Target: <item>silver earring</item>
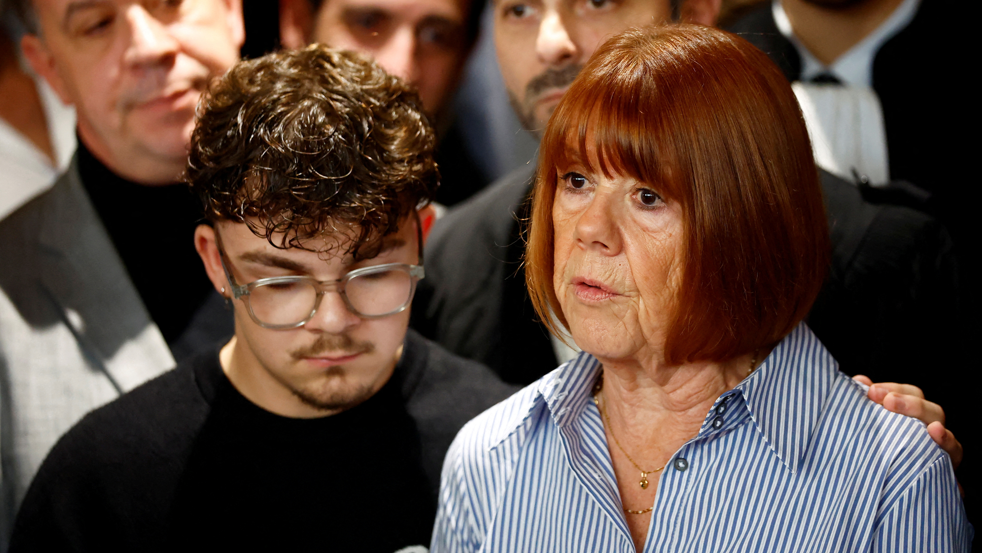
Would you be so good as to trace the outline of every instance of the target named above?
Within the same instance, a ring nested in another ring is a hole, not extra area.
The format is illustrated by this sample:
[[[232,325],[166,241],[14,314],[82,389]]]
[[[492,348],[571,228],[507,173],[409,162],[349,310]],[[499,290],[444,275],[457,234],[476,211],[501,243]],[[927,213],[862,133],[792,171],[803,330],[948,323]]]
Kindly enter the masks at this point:
[[[226,291],[225,287],[222,287],[220,292],[223,296],[224,295]]]

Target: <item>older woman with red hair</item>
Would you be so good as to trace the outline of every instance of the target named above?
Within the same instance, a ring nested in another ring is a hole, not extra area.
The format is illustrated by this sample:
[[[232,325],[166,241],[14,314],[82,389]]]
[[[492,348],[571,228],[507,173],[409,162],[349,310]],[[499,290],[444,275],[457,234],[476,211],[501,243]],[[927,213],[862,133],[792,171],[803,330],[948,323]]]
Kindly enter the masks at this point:
[[[917,421],[890,413],[867,399],[863,388],[837,370],[837,364],[802,321],[820,290],[828,262],[829,244],[821,190],[804,121],[788,82],[766,56],[741,39],[718,30],[684,25],[628,31],[598,49],[555,110],[542,141],[527,255],[527,280],[536,310],[558,336],[568,333],[584,353],[471,422],[459,434],[446,459],[432,552],[461,551],[968,551],[972,537],[949,459]]]

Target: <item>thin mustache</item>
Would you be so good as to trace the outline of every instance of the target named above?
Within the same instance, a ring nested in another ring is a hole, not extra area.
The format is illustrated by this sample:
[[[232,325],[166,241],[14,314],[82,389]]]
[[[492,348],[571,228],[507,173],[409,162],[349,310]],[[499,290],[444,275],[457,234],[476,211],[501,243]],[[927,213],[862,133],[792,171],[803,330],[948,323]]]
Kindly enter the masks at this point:
[[[335,335],[331,334],[322,334],[312,345],[300,348],[289,353],[294,359],[298,359],[318,357],[325,352],[342,351],[349,353],[372,353],[375,348],[371,342],[360,342],[356,341],[346,334]]]
[[[526,98],[533,98],[546,90],[565,87],[573,82],[582,69],[582,65],[571,65],[560,69],[549,69],[531,80],[526,87]]]

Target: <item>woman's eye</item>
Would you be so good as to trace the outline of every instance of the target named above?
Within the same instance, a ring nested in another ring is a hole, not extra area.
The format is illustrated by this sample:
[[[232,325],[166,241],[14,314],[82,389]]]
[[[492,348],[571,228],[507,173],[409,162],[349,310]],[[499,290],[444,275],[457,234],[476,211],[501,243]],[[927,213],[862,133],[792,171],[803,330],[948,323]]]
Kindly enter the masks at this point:
[[[563,181],[565,181],[569,187],[578,190],[584,188],[588,183],[586,177],[578,173],[572,172],[568,172],[561,177]]]
[[[640,189],[637,194],[638,200],[641,204],[647,207],[654,207],[658,202],[662,200],[661,196],[652,190],[648,189]]]

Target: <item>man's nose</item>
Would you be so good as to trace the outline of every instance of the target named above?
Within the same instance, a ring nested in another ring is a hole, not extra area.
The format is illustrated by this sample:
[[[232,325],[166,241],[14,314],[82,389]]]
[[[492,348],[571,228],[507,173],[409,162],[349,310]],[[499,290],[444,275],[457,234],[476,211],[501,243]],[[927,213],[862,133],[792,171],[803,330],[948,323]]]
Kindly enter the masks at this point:
[[[419,78],[419,69],[417,61],[417,43],[415,29],[409,26],[404,26],[395,30],[384,44],[374,52],[374,58],[386,71],[411,83],[416,84]]]
[[[544,15],[540,23],[536,44],[536,51],[539,61],[547,65],[561,65],[573,59],[576,54],[577,48],[560,13],[554,10],[549,10]]]
[[[340,334],[361,322],[361,318],[349,310],[346,303],[337,291],[329,291],[322,294],[317,310],[313,316],[304,326],[307,330],[324,332],[334,334]]]
[[[165,26],[142,6],[137,3],[125,9],[124,19],[129,28],[129,35],[130,43],[125,55],[126,61],[132,65],[142,65],[158,63],[162,59],[175,54],[178,49],[178,43]]]

